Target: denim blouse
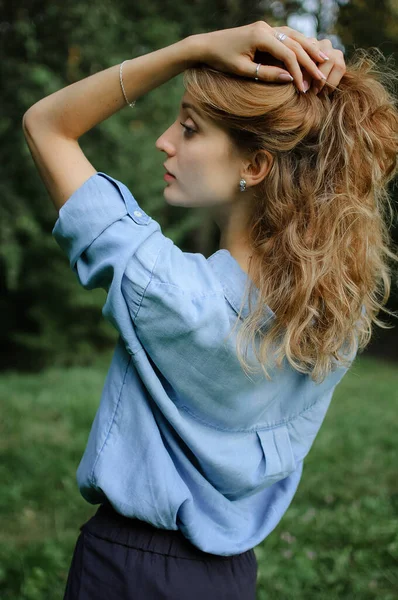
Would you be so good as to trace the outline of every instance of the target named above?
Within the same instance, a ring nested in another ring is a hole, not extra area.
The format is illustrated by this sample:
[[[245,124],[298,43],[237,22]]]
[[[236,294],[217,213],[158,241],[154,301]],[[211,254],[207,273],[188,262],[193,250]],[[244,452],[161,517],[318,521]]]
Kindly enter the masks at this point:
[[[218,250],[208,258],[200,253],[184,252],[162,233],[161,226],[142,209],[125,184],[99,171],[78,188],[61,208],[52,233],[56,241],[67,256],[79,283],[86,289],[102,288],[108,293],[101,312],[119,334],[99,404],[76,475],[80,494],[92,505],[108,500],[119,513],[148,522],[159,528],[180,530],[191,543],[208,553],[227,556],[242,553],[263,541],[278,524],[292,501],[301,477],[303,464],[324,419],[335,389],[348,369],[339,364],[321,384],[314,383],[309,376],[295,371],[285,359],[283,369],[270,369],[271,382],[263,374],[246,376],[236,356],[236,332],[225,340],[237,318],[248,277],[227,249]],[[265,306],[264,327],[275,318],[274,311]],[[245,300],[242,319],[249,313],[249,299]],[[248,350],[248,360],[253,362],[254,352]]]

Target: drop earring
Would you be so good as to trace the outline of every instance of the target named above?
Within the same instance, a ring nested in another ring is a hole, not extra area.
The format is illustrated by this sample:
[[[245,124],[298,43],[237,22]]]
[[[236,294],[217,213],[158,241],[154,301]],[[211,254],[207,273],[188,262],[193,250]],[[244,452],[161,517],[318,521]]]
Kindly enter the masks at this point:
[[[246,190],[246,183],[245,179],[242,178],[240,181],[240,191],[243,192]]]

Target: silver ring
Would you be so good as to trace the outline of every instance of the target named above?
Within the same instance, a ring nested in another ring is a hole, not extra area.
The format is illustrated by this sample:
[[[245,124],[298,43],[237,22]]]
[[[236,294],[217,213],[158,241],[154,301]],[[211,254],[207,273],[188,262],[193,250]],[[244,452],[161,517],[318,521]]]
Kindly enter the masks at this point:
[[[288,36],[286,34],[279,32],[275,32],[275,36],[279,41],[283,42]]]
[[[254,79],[257,81],[258,81],[259,77],[258,79],[258,75],[259,67],[261,66],[261,62],[260,64],[259,62],[256,68],[256,75]]]

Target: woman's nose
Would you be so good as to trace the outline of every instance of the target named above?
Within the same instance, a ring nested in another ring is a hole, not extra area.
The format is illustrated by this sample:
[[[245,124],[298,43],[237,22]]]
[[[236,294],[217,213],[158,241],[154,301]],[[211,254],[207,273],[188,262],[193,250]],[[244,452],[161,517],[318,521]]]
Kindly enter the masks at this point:
[[[168,140],[164,137],[162,136],[157,140],[155,145],[158,150],[166,152],[169,156],[175,153],[175,148],[173,144]]]
[[[171,140],[171,127],[169,127],[157,140],[155,144],[156,148],[161,151],[165,151],[168,154],[173,154],[175,151],[175,147]]]

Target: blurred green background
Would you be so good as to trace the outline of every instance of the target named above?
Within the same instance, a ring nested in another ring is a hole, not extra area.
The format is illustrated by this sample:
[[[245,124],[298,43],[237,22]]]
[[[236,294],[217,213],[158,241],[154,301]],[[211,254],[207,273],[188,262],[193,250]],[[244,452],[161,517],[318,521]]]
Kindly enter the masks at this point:
[[[262,18],[273,26],[288,24],[308,36],[326,37],[349,58],[355,48],[376,46],[396,60],[398,44],[398,0],[358,0],[285,2],[241,0],[198,0],[189,4],[155,0],[134,3],[123,0],[103,0],[86,2],[50,0],[0,1],[0,154],[0,322],[0,475],[0,600],[54,600],[62,597],[79,526],[97,510],[85,502],[78,492],[75,475],[95,413],[117,335],[100,313],[105,299],[103,290],[82,290],[51,233],[57,216],[29,152],[22,130],[22,116],[33,103],[71,83],[127,59],[161,48],[191,34],[247,24]],[[305,465],[302,480],[293,502],[277,528],[255,551],[259,562],[258,599],[392,599],[398,597],[398,495],[397,476],[398,334],[395,320],[379,316],[394,329],[376,330],[372,341],[336,389],[334,399]],[[139,100],[133,110],[127,107],[86,134],[78,141],[94,167],[126,183],[144,210],[162,225],[162,231],[184,250],[209,255],[218,249],[218,232],[202,209],[191,210],[167,205],[163,197],[164,154],[155,149],[155,140],[174,121],[182,91],[182,74]],[[395,273],[388,308],[397,310],[397,277]],[[391,186],[391,197],[397,210],[396,181]],[[393,241],[398,242],[397,221],[391,229]]]

